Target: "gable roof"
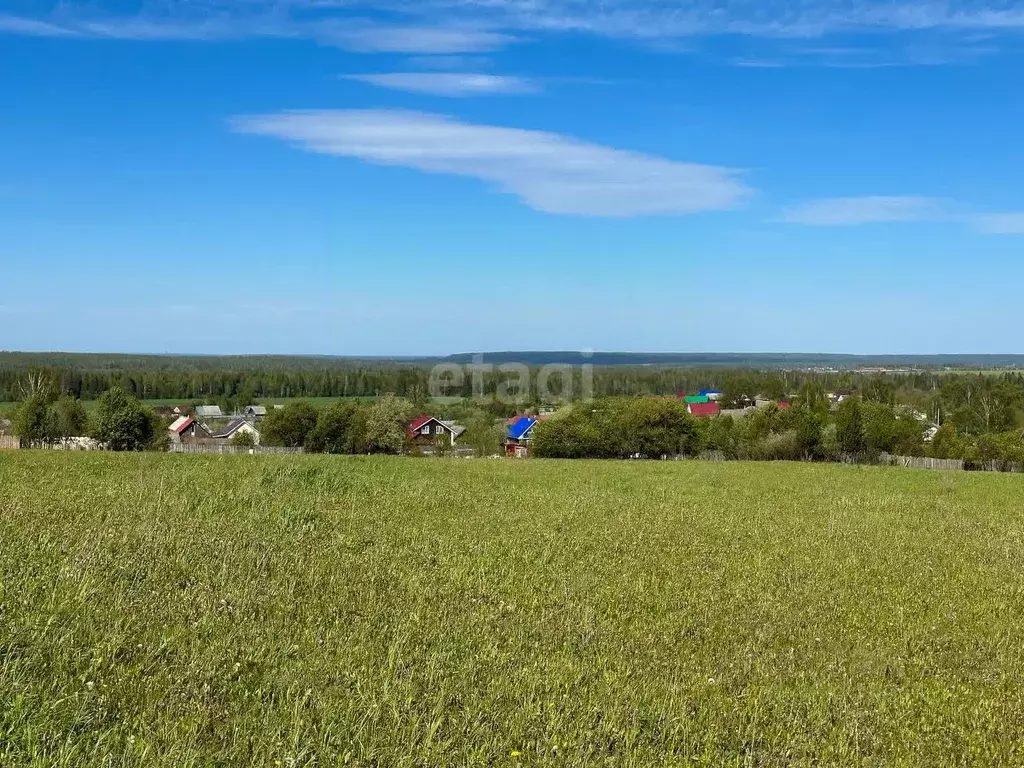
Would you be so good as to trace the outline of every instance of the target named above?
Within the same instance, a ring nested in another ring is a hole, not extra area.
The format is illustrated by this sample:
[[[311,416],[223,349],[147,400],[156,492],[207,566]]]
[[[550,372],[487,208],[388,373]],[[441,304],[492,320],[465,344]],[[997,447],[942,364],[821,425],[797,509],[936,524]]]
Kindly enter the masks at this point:
[[[684,399],[686,403],[691,404],[705,404],[709,402],[709,397],[705,395],[698,395],[696,396],[685,396]]]
[[[510,439],[519,440],[526,439],[529,433],[538,421],[535,417],[524,416],[517,419],[507,427],[507,434]]]
[[[689,404],[689,410],[692,416],[703,417],[718,415],[720,411],[720,405],[716,402],[698,402]]]
[[[417,433],[423,427],[433,421],[440,423],[435,417],[425,415],[417,418],[407,426],[407,431],[411,434]]]
[[[714,389],[703,389],[699,391],[699,395],[702,396],[709,397],[713,395],[720,395],[724,393],[720,390]]]
[[[255,416],[265,416],[267,413],[267,409],[265,406],[257,405],[250,405],[245,408],[245,413],[254,415]]]
[[[232,436],[240,429],[244,426],[247,426],[258,433],[256,429],[243,418],[234,419],[222,430],[213,435],[214,438],[228,438]]]
[[[434,417],[425,415],[418,418],[411,422],[407,427],[407,432],[410,437],[415,437],[420,431],[424,427],[432,423],[442,427],[452,434],[453,438],[457,438],[466,431],[466,427],[458,424],[453,421],[443,421]]]
[[[182,432],[194,423],[194,419],[188,416],[179,416],[169,427],[169,431],[173,432],[180,435]]]
[[[195,408],[195,416],[202,418],[210,418],[223,417],[223,414],[219,405],[202,405]]]

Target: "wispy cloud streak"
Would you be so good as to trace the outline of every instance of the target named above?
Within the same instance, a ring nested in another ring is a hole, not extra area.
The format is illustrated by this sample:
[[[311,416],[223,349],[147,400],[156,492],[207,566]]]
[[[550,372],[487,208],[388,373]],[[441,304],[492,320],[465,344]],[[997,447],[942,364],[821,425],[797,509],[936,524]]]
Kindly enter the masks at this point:
[[[935,214],[940,205],[939,201],[925,197],[903,196],[865,196],[821,199],[807,202],[786,211],[781,218],[783,222],[813,226],[840,226],[921,220]]]
[[[657,39],[731,35],[777,38],[809,38],[844,32],[885,33],[895,31],[917,31],[1007,33],[1024,32],[1024,0],[746,0],[334,0],[248,0],[242,3],[219,0],[165,4],[163,13],[127,15],[114,11],[115,6],[71,1],[53,5],[51,12],[33,16],[0,15],[0,31],[33,35],[206,39],[252,35],[270,35],[330,38],[358,49],[432,53],[477,52],[495,50],[527,31],[570,31],[617,37]],[[386,24],[367,19],[387,18]]]
[[[807,201],[785,211],[778,221],[786,223],[817,227],[836,227],[886,223],[923,221],[965,225],[982,234],[999,235],[1024,235],[1024,211],[965,214],[961,212],[966,206],[961,202],[916,196],[865,196],[857,197],[830,198]]]
[[[519,94],[536,92],[540,88],[533,81],[516,77],[474,73],[432,72],[399,72],[397,73],[360,74],[346,75],[345,79],[357,81],[381,87],[409,92],[452,97],[459,97],[492,94]]]
[[[534,209],[554,214],[614,217],[626,217],[649,214],[687,214],[733,208],[743,203],[753,191],[738,180],[736,171],[719,167],[687,163],[589,143],[553,133],[464,123],[441,115],[401,111],[371,110],[345,110],[278,113],[237,118],[233,124],[237,131],[284,139],[312,152],[355,158],[377,164],[409,167],[426,172],[477,178],[505,193],[516,195]]]
[[[1024,211],[1010,212],[982,214],[971,217],[967,220],[979,231],[986,234],[1005,235],[1024,235]]]

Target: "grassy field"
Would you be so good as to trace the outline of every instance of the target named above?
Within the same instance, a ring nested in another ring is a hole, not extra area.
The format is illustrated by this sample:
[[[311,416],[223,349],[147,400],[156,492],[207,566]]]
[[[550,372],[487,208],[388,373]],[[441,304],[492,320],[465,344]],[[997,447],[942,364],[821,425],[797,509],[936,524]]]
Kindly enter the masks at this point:
[[[302,457],[115,455],[0,452],[0,765],[80,766],[843,765],[1024,765],[1024,477],[854,467],[770,464],[528,462]]]

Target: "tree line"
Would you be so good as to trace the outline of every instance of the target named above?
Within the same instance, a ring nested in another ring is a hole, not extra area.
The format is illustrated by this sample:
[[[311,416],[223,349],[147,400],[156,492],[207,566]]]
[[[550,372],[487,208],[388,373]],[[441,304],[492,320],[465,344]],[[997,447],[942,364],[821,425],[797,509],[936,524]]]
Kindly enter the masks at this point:
[[[452,397],[501,399],[510,413],[547,404],[535,390],[516,390],[517,375],[491,371],[480,376],[481,389],[475,391],[471,375],[457,385],[434,381],[429,366],[353,363],[339,367],[304,359],[302,369],[284,370],[272,357],[260,368],[261,357],[247,362],[248,368],[231,371],[218,368],[170,369],[0,368],[0,403],[24,399],[26,377],[38,374],[54,382],[58,391],[83,400],[94,400],[110,388],[118,387],[140,399],[220,404],[230,410],[259,401],[300,398],[375,398],[389,393],[422,404],[434,393]],[[610,366],[594,368],[585,378],[579,366],[554,376],[553,403],[591,395],[596,397],[691,394],[707,387],[723,391],[723,406],[734,406],[760,394],[775,400],[787,400],[810,384],[825,392],[849,391],[867,402],[908,405],[921,411],[938,423],[952,422],[962,434],[975,435],[1008,431],[1019,424],[1024,406],[1024,375],[1014,372],[995,374],[942,373],[929,371],[872,376],[849,372],[773,371],[730,369]],[[531,369],[531,381],[537,381],[538,369]]]
[[[271,410],[259,425],[262,444],[271,446],[302,447],[308,452],[334,454],[398,454],[419,452],[407,434],[407,425],[422,412],[412,401],[391,394],[371,402],[340,401],[318,408],[300,400]],[[459,446],[472,449],[476,456],[489,456],[501,453],[504,436],[504,419],[497,418],[486,409],[474,405],[454,404],[433,411],[441,417],[452,417],[461,421],[467,430],[459,438]],[[431,446],[433,454],[442,457],[451,453],[451,443],[447,437],[442,437]]]
[[[914,409],[894,404],[868,401],[858,397],[847,398],[834,410],[809,387],[785,410],[773,405],[751,410],[740,418],[727,415],[698,419],[690,415],[684,403],[668,398],[607,398],[576,404],[539,423],[533,430],[531,452],[537,458],[604,459],[697,457],[710,454],[737,460],[841,461],[874,462],[883,454],[965,460],[967,466],[1024,466],[1024,434],[1020,429],[975,435],[964,434],[952,422],[940,428],[930,441],[925,440],[925,426]]]
[[[136,451],[166,448],[165,424],[153,411],[128,392],[116,387],[108,390],[101,395],[92,414],[87,413],[80,400],[65,394],[59,394],[50,388],[36,391],[26,396],[14,411],[12,422],[14,432],[27,447],[67,445],[72,438],[90,437],[110,450],[119,451]]]

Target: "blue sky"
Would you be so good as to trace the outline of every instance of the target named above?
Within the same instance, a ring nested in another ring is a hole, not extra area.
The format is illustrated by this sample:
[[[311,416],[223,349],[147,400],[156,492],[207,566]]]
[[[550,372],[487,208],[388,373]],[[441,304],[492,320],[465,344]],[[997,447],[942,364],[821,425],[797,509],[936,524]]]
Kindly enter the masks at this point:
[[[507,349],[590,349],[644,351],[819,351],[860,353],[1023,352],[1019,287],[1024,281],[1024,99],[1024,0],[280,0],[62,3],[0,0],[0,349],[218,353],[426,354]]]

